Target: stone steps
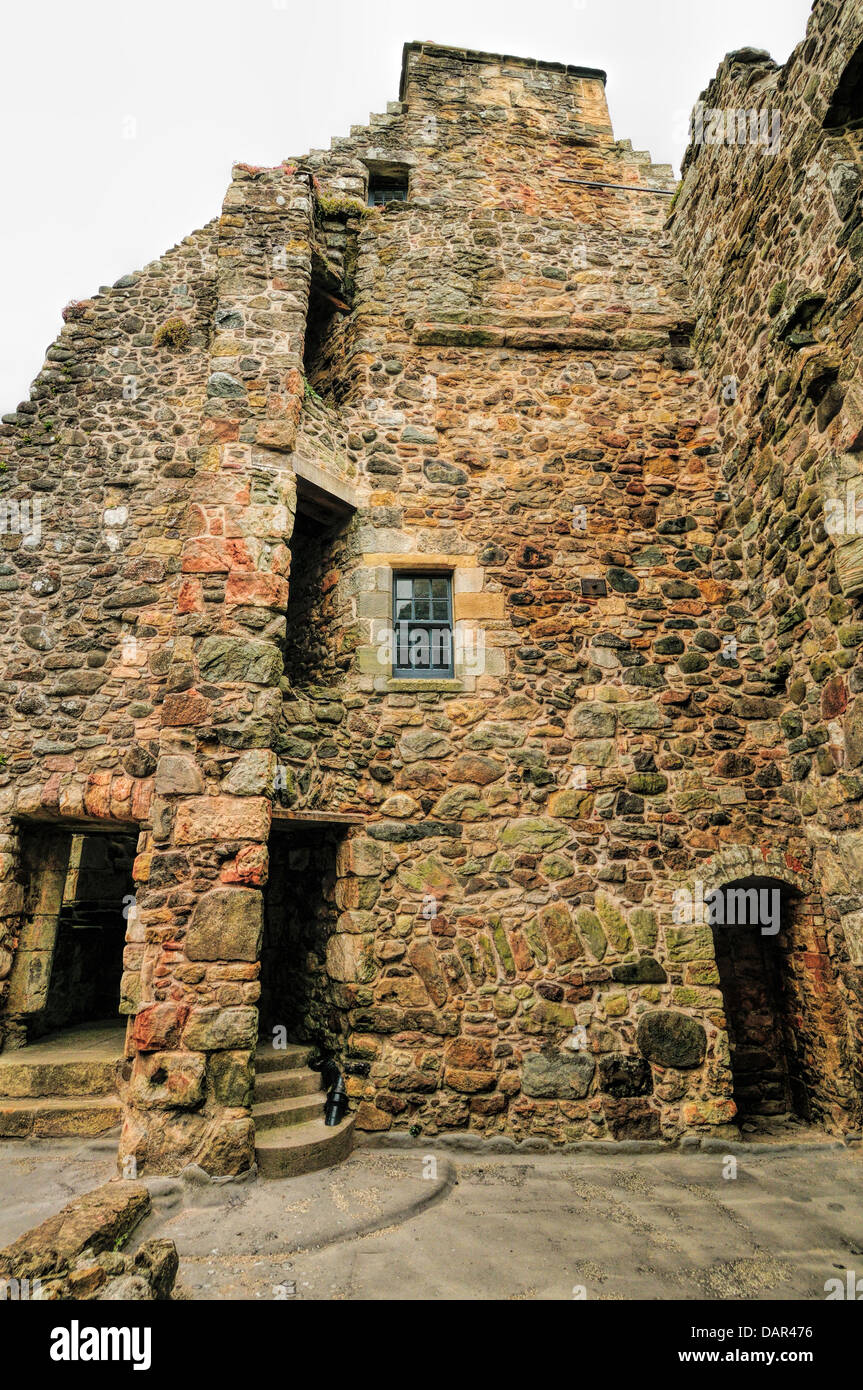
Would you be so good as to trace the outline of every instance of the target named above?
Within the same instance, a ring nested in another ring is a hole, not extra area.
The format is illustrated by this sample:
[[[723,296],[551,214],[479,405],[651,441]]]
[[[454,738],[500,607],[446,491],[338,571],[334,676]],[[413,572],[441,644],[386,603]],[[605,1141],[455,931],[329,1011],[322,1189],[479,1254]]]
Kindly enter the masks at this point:
[[[256,1053],[256,1072],[282,1071],[305,1067],[313,1054],[314,1049],[310,1045],[290,1044],[283,1048],[277,1049],[268,1043],[258,1045]]]
[[[325,1099],[325,1093],[321,1091],[314,1095],[299,1095],[262,1104],[255,1104],[251,1110],[257,1131],[294,1125],[310,1120],[323,1118]]]
[[[284,1049],[275,1049],[268,1044],[259,1047],[256,1056],[256,1075],[252,1113],[256,1129],[256,1157],[259,1173],[264,1177],[286,1177],[314,1171],[338,1163],[350,1153],[353,1137],[353,1117],[348,1116],[337,1126],[327,1127],[324,1122],[325,1095],[320,1074],[307,1066],[313,1050],[307,1046],[293,1045]]]
[[[103,1134],[120,1125],[121,1108],[118,1096],[73,1096],[0,1098],[0,1138],[17,1138],[89,1137]]]
[[[289,1177],[311,1172],[337,1164],[348,1156],[352,1148],[354,1116],[346,1116],[338,1126],[326,1127],[322,1119],[265,1130],[256,1140],[256,1156],[259,1172],[264,1177]]]
[[[254,1091],[254,1099],[256,1103],[306,1095],[316,1092],[321,1092],[321,1078],[319,1073],[307,1068],[298,1068],[282,1071],[270,1071],[256,1077]]]
[[[119,1125],[121,1116],[118,1086],[123,1061],[124,1028],[120,1020],[77,1026],[0,1055],[0,1137],[36,1138],[89,1137],[106,1133]]]
[[[116,1059],[57,1062],[32,1062],[25,1060],[27,1048],[17,1053],[13,1052],[0,1056],[0,1098],[94,1096],[106,1095],[116,1091],[120,1062]]]

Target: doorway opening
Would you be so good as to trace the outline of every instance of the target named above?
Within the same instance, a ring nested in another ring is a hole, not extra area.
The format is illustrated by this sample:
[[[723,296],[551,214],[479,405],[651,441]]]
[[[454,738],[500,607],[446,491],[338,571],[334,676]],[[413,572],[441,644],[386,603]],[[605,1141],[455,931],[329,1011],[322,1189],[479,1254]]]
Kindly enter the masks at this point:
[[[129,829],[68,830],[64,828],[33,826],[22,836],[23,864],[28,886],[28,906],[22,925],[6,1013],[17,1018],[19,1044],[74,1029],[79,1042],[88,1028],[122,1037],[124,1023],[119,1014],[120,990],[127,922],[134,893],[133,866],[137,845],[137,831]]]
[[[296,515],[290,542],[291,561],[284,650],[285,675],[294,689],[309,685],[324,685],[338,681],[355,659],[353,648],[346,640],[349,618],[341,609],[347,601],[334,580],[338,573],[347,524],[353,513],[352,505],[298,474]]]
[[[275,822],[271,836],[268,882],[265,892],[264,929],[261,954],[261,991],[259,1003],[259,1037],[265,1045],[279,1035],[284,1042],[313,1044],[321,1054],[337,1055],[341,1048],[344,1013],[351,1003],[345,995],[346,986],[331,978],[332,950],[330,945],[340,911],[336,903],[336,851],[344,827],[291,821]]]
[[[67,871],[58,921],[53,961],[44,1016],[44,1031],[72,1024],[105,1022],[119,1018],[119,999],[128,912],[134,895],[133,868],[137,842],[136,834],[72,834]]]
[[[790,1002],[785,980],[791,891],[776,880],[749,878],[727,884],[715,892],[712,928],[716,960],[724,1003],[738,1116],[741,1121],[792,1116],[808,1120],[804,1093],[793,1085],[788,1043]]]

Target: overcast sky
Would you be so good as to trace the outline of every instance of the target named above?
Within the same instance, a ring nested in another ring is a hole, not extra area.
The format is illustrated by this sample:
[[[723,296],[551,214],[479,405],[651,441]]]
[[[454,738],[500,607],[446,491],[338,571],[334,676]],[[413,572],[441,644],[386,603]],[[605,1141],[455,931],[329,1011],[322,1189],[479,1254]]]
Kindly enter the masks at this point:
[[[614,133],[679,170],[690,109],[727,51],[744,46],[765,48],[781,63],[805,33],[810,0],[445,0],[194,0],[10,0],[2,26],[3,77],[0,86],[0,150],[4,177],[0,253],[0,414],[23,399],[61,325],[61,308],[155,258],[219,212],[233,161],[272,165],[347,132],[397,97],[402,43],[424,40],[605,68]]]

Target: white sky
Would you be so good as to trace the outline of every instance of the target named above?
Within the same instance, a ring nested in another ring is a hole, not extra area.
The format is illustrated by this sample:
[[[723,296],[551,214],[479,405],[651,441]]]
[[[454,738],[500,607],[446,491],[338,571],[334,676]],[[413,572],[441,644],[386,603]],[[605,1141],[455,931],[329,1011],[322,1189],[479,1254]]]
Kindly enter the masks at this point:
[[[811,0],[449,0],[237,0],[17,0],[16,12],[7,5],[2,30],[3,76],[0,86],[0,152],[4,177],[0,241],[0,414],[23,399],[61,325],[60,309],[154,259],[218,213],[234,160],[271,165],[344,134],[397,97],[402,43],[422,40],[605,68],[614,134],[679,169],[690,109],[727,51],[744,46],[765,48],[781,63],[804,34]]]

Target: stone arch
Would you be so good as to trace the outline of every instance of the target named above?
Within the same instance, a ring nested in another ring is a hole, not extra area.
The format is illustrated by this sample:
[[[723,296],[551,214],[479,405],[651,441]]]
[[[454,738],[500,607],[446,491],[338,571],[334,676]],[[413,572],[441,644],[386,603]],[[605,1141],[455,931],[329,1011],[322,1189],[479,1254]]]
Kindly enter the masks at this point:
[[[666,927],[669,962],[696,948],[705,967],[710,952],[715,968],[714,980],[722,995],[735,1099],[742,1122],[790,1115],[835,1131],[852,1127],[857,1106],[841,998],[834,964],[828,949],[821,896],[807,865],[780,848],[757,845],[729,845],[687,873],[673,887],[689,892],[696,903],[717,890],[777,890],[780,895],[780,924],[777,932],[765,932],[751,926],[709,926],[706,917],[696,929]]]
[[[747,844],[732,844],[723,847],[708,859],[691,868],[674,886],[694,891],[697,883],[701,882],[705,894],[728,883],[751,878],[768,878],[783,882],[791,889],[803,894],[811,892],[812,884],[806,866],[794,856],[775,847]]]

